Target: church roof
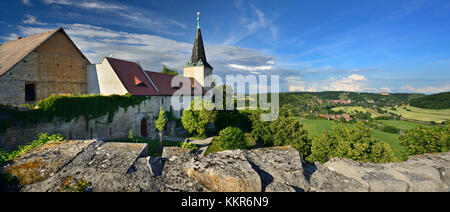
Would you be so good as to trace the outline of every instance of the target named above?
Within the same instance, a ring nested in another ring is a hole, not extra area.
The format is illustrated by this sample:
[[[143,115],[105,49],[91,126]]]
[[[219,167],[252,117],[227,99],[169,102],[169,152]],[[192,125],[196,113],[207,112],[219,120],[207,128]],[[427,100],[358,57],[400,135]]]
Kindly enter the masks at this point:
[[[34,50],[41,46],[41,45],[57,32],[61,31],[67,36],[72,43],[74,43],[67,34],[61,27],[57,29],[48,31],[39,34],[35,34],[25,37],[20,37],[16,40],[8,41],[0,45],[0,76],[1,76],[27,56]],[[85,59],[89,61],[78,48],[77,48],[80,53]]]
[[[147,77],[137,62],[126,61],[124,60],[106,57],[106,59],[118,77],[122,84],[125,88],[131,95],[144,96],[153,96],[158,95],[158,91],[154,87],[151,81]]]
[[[173,87],[171,83],[175,75],[171,75],[158,72],[148,71],[146,71],[147,74],[159,89],[159,95],[167,96],[168,95],[172,95],[183,86],[181,82],[179,87]],[[187,95],[196,95],[196,92],[203,95],[206,94],[206,90],[202,87],[200,83],[198,82],[193,78],[189,78],[182,76],[177,75],[177,77],[182,77],[189,80],[185,80],[190,83],[190,89],[189,93],[184,94]]]
[[[199,66],[203,65],[206,67],[212,68],[212,67],[207,61],[202,38],[201,29],[199,28],[198,27],[195,40],[190,61],[188,61],[187,66]]]
[[[139,63],[118,59],[106,57],[106,59],[111,66],[114,71],[125,88],[131,95],[144,96],[166,96],[173,95],[179,88],[171,86],[172,79],[176,76],[157,72],[147,71],[143,70]],[[190,93],[185,95],[195,95],[194,91],[197,89],[201,89],[200,93],[205,95],[206,91],[196,80],[192,78],[188,78],[191,85],[191,89]]]

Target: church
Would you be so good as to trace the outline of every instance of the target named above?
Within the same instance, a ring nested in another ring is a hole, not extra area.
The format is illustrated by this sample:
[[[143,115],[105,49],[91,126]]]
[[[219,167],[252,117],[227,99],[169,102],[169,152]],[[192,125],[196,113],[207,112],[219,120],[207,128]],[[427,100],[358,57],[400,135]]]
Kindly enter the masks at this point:
[[[156,138],[158,134],[155,123],[161,107],[166,111],[170,111],[175,118],[181,118],[184,109],[173,108],[172,97],[183,96],[192,99],[196,96],[203,96],[211,87],[207,81],[212,74],[213,68],[207,61],[201,31],[198,23],[191,57],[184,66],[184,72],[182,76],[177,76],[146,70],[136,61],[129,61],[118,58],[106,57],[98,64],[92,64],[61,27],[57,29],[7,42],[0,45],[0,104],[16,105],[27,104],[33,104],[52,95],[88,94],[109,95],[116,94],[120,95],[129,94],[136,96],[146,96],[151,97],[138,105],[118,109],[111,121],[108,115],[88,120],[84,117],[79,117],[69,121],[55,119],[51,122],[20,126],[12,126],[7,128],[6,132],[0,134],[0,148],[9,151],[34,139],[38,133],[45,132],[52,134],[58,133],[69,139],[93,139],[106,140],[127,138],[131,132],[136,136],[146,137],[152,139]],[[185,135],[186,131],[173,120],[166,124],[165,135],[176,137]],[[182,79],[180,84],[173,83],[174,79]]]
[[[151,96],[158,100],[161,106],[171,111],[170,100],[172,95],[181,94],[177,91],[181,87],[170,84],[175,76],[146,70],[136,61],[128,61],[117,58],[105,57],[100,64],[91,64],[62,27],[54,30],[6,42],[0,45],[0,92],[0,104],[33,104],[53,94],[59,95],[68,94],[95,94],[108,95],[117,94],[121,95],[126,94],[141,96]],[[182,95],[205,94],[211,87],[205,86],[207,77],[212,75],[213,68],[207,61],[200,26],[199,12],[197,22],[197,30],[190,59],[184,66],[183,81],[189,82],[192,90]],[[174,115],[180,118],[181,111]]]

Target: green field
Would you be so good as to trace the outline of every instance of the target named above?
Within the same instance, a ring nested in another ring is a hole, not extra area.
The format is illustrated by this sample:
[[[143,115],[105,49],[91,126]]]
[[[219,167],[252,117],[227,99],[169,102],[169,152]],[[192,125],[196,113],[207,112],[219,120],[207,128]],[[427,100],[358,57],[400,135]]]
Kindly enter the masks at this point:
[[[441,123],[444,121],[450,120],[450,109],[444,109],[440,110],[432,109],[426,109],[410,106],[400,106],[395,108],[397,109],[395,110],[391,110],[391,108],[381,108],[384,110],[400,115],[405,118],[409,119],[418,120],[422,121],[429,122],[433,121],[437,123]]]
[[[376,129],[373,136],[390,145],[395,155],[395,157],[403,161],[409,159],[406,157],[408,157],[405,151],[403,146],[400,145],[399,134],[395,134],[384,132]]]
[[[403,120],[380,120],[377,122],[381,122],[383,125],[395,127],[401,130],[406,131],[404,130],[409,130],[417,126],[421,126],[426,128],[433,127],[430,125],[417,123]]]
[[[390,145],[396,157],[402,160],[406,160],[407,158],[403,148],[400,144],[399,135],[380,131],[376,129],[373,136]],[[304,119],[303,121],[299,118],[300,122],[304,124],[304,126],[309,133],[308,138],[312,138],[321,134],[324,130],[331,131],[334,121],[330,120],[312,119]],[[400,128],[398,129],[405,128],[412,128],[419,124],[411,122],[394,120],[382,120],[383,122],[386,121],[387,125],[391,124]],[[429,125],[424,125],[427,126]]]
[[[304,119],[303,122],[300,118],[300,123],[304,123],[303,124],[308,132],[308,137],[311,138],[312,138],[321,134],[324,130],[329,131],[333,130],[332,129],[333,121],[329,120],[315,119]]]
[[[367,112],[371,113],[371,117],[373,118],[378,117],[383,115],[381,114],[380,114],[374,110],[368,108],[364,108],[360,106],[342,106],[340,107],[335,107],[330,110],[335,111],[337,111],[336,112],[341,110],[348,114],[353,114],[361,112],[365,113]]]

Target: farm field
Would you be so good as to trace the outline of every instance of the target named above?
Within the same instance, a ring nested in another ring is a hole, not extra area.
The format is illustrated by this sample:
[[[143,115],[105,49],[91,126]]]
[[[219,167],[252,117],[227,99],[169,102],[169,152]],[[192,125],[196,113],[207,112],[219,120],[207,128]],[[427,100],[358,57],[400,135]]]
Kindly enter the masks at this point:
[[[406,160],[407,158],[403,148],[400,144],[399,135],[385,132],[376,129],[373,136],[390,145],[396,157],[401,160]],[[299,119],[301,123],[303,123],[305,128],[309,132],[308,137],[312,139],[313,137],[321,134],[324,130],[331,131],[334,121],[330,120],[312,119]],[[419,124],[414,123],[405,121],[407,123],[403,123],[403,121],[397,121],[395,122],[387,122],[393,124],[399,124],[396,122],[402,123],[403,128],[412,128]],[[381,120],[384,121],[391,121],[389,120]]]
[[[391,147],[394,153],[395,157],[403,161],[408,159],[408,157],[403,146],[400,145],[400,143],[399,134],[395,134],[384,132],[379,130],[375,130],[374,135],[375,138],[377,138],[382,141],[389,144]]]
[[[430,125],[417,123],[403,120],[380,120],[377,122],[381,122],[383,125],[395,127],[401,130],[406,131],[404,130],[409,130],[417,126],[421,126],[426,128],[433,127]]]
[[[303,122],[300,118],[300,123],[304,123],[303,124],[308,132],[308,137],[311,138],[312,138],[321,134],[324,130],[331,131],[332,129],[333,121],[329,120],[315,119],[304,119]]]
[[[422,121],[429,122],[433,121],[437,123],[441,123],[444,121],[450,120],[450,109],[444,109],[440,110],[432,109],[427,109],[419,108],[411,106],[398,106],[395,111],[390,109],[392,108],[381,108],[384,110],[400,115],[405,118],[409,119],[418,120]]]
[[[336,112],[341,110],[348,114],[354,114],[360,112],[366,113],[367,112],[371,113],[371,117],[373,118],[378,117],[383,115],[374,110],[368,108],[364,108],[360,106],[341,106],[339,107],[335,107],[330,110],[335,111],[337,111]]]

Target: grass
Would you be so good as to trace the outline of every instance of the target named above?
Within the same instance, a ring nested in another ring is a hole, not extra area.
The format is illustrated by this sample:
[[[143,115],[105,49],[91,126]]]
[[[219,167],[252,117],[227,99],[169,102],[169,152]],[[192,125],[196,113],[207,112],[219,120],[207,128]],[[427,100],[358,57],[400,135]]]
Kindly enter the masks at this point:
[[[303,120],[299,120],[304,126],[308,132],[308,137],[311,138],[312,138],[319,135],[324,131],[331,131],[332,129],[333,121],[329,120],[315,119],[305,119],[302,121]]]
[[[434,109],[426,109],[410,106],[400,106],[395,108],[397,109],[395,110],[391,110],[391,108],[381,108],[384,110],[400,115],[405,118],[409,119],[422,121],[429,122],[433,121],[437,123],[441,123],[444,121],[450,120],[450,109],[444,109],[440,110]]]
[[[364,108],[360,106],[342,106],[340,107],[335,107],[330,110],[335,111],[337,111],[336,112],[341,110],[348,114],[355,114],[361,112],[365,113],[367,112],[371,113],[371,117],[374,118],[381,116],[383,115],[381,114],[380,114],[374,110],[368,108]]]
[[[119,142],[138,143],[147,143],[148,145],[148,155],[155,157],[158,157],[162,155],[162,152],[159,147],[159,140],[151,140],[147,138],[140,137],[140,138],[131,139],[127,138],[123,139],[119,139],[109,140],[105,142]],[[181,142],[175,141],[171,141],[163,140],[163,144],[162,142],[163,147],[177,146],[181,146]]]
[[[395,134],[384,132],[376,129],[373,136],[386,143],[390,145],[394,153],[394,156],[400,160],[403,161],[408,159],[407,153],[402,145],[400,145],[399,134]]]
[[[379,120],[383,125],[395,127],[399,129],[404,131],[409,130],[416,127],[417,126],[421,126],[426,128],[433,127],[430,125],[417,123],[403,120]]]

